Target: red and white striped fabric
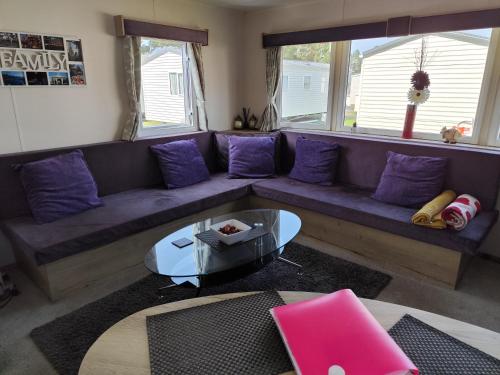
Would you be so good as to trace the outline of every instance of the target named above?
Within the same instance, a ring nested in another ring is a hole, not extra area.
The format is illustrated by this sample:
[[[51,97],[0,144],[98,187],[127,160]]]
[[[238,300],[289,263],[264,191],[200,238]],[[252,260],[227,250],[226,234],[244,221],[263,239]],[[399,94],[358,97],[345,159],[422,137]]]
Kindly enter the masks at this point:
[[[474,197],[467,194],[463,194],[458,196],[455,200],[444,209],[441,215],[443,220],[445,221],[448,226],[458,231],[464,229],[469,222],[477,215],[481,208],[480,202]]]

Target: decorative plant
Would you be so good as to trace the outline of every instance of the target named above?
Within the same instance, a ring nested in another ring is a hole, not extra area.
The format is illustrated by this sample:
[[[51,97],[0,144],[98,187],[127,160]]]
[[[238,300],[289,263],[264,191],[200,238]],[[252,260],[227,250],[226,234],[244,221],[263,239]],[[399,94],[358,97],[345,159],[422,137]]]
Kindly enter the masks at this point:
[[[412,85],[409,90],[407,95],[409,100],[412,104],[417,105],[422,104],[427,101],[430,95],[430,92],[428,88],[430,85],[430,81],[428,73],[423,70],[425,65],[428,60],[426,44],[425,38],[422,38],[422,43],[420,49],[416,51],[415,56],[417,71],[412,75],[411,80]]]
[[[247,108],[245,107],[242,108],[243,116],[243,123],[245,128],[248,128],[250,113],[250,107]]]
[[[249,120],[249,128],[252,129],[256,129],[257,127],[258,119],[253,113]]]
[[[242,129],[243,127],[243,120],[240,115],[237,115],[234,120],[233,127],[236,129]]]
[[[430,85],[430,81],[428,73],[423,70],[428,58],[425,38],[422,36],[421,43],[421,47],[415,51],[415,63],[417,70],[411,77],[411,86],[407,94],[408,99],[411,104],[408,104],[407,107],[404,125],[402,134],[402,138],[409,139],[413,138],[413,130],[416,114],[417,106],[426,102],[430,96],[430,92],[428,88]]]
[[[235,128],[240,129],[246,128],[247,129],[257,129],[258,125],[258,119],[254,114],[250,115],[251,111],[250,107],[243,107],[242,110],[242,115],[238,115],[235,121],[237,121],[241,122],[241,126],[237,125],[240,127],[235,126]]]

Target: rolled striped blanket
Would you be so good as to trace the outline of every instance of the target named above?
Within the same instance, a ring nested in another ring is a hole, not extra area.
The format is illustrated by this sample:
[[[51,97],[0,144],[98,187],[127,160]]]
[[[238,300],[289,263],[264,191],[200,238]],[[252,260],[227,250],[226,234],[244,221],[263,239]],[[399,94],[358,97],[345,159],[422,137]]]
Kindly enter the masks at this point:
[[[477,215],[481,208],[480,202],[474,197],[470,195],[466,194],[462,194],[457,197],[454,201],[443,210],[442,214],[442,218],[446,223],[449,226],[458,231],[464,229],[469,222]]]

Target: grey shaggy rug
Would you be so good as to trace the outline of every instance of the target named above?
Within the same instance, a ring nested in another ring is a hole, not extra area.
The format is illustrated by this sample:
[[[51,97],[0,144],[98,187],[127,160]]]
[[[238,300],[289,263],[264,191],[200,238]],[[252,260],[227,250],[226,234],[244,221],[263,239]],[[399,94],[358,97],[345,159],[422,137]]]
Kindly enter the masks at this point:
[[[151,275],[133,284],[33,330],[31,336],[35,343],[58,372],[64,375],[77,374],[82,360],[88,349],[102,333],[117,322],[137,311],[156,305],[194,297],[194,290],[182,287],[172,288],[165,292],[165,296],[160,300],[156,293],[157,288],[165,285],[165,278]],[[292,242],[285,249],[282,257],[303,265],[303,275],[297,275],[295,268],[282,262],[274,261],[256,273],[233,282],[203,289],[202,296],[235,292],[248,291],[281,290],[286,291],[304,291],[329,293],[346,288],[352,289],[357,296],[374,299],[387,285],[391,279],[389,275],[339,259]]]

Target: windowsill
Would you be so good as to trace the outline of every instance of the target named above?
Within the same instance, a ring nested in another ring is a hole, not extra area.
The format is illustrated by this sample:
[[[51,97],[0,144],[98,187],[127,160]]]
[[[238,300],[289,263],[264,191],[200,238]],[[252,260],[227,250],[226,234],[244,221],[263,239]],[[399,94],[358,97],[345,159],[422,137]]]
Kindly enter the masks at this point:
[[[146,130],[142,129],[140,130],[137,138],[138,140],[145,139],[161,138],[170,136],[188,134],[197,132],[202,131],[190,126],[184,127],[176,127],[170,128],[160,127],[148,129]]]
[[[297,123],[281,121],[280,124],[280,129],[300,130],[325,131],[329,131],[329,130],[326,124],[321,125],[304,123],[296,122]]]
[[[354,138],[375,141],[383,141],[385,142],[390,141],[401,144],[401,143],[419,145],[428,145],[433,147],[450,148],[461,148],[470,150],[485,151],[491,151],[496,154],[500,154],[500,148],[492,146],[485,146],[459,142],[455,144],[444,143],[443,141],[420,139],[417,138],[413,139],[405,139],[395,136],[377,135],[362,133],[355,133],[340,131],[321,130],[317,129],[313,130],[309,129],[287,128],[281,128],[280,131],[285,131],[328,135],[337,137]]]

